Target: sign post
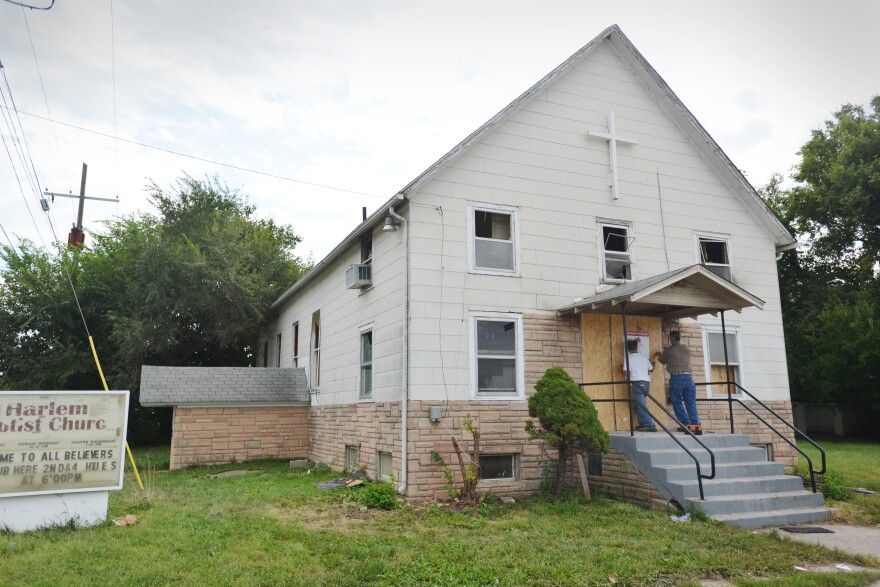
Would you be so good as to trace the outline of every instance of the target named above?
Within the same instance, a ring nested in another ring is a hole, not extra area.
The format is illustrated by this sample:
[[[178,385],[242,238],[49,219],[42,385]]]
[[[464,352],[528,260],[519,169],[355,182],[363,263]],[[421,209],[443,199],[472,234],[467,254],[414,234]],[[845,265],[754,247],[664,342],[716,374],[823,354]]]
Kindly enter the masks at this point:
[[[25,531],[73,523],[80,527],[101,523],[106,519],[109,491],[121,489],[123,485],[125,446],[129,391],[17,391],[10,393],[0,393],[0,526],[15,531]]]

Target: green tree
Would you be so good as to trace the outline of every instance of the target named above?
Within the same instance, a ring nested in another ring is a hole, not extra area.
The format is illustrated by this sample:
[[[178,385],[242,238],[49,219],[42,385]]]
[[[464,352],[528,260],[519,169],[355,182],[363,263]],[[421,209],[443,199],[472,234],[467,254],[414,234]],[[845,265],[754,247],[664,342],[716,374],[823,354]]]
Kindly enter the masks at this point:
[[[270,304],[308,269],[293,251],[299,240],[291,228],[256,216],[256,209],[245,198],[213,178],[198,180],[185,176],[168,192],[153,184],[147,187],[158,214],[138,214],[109,221],[88,248],[46,251],[21,241],[17,251],[4,246],[0,271],[0,369],[4,369],[2,389],[101,389],[100,382],[70,283],[74,284],[111,389],[132,389],[131,439],[152,440],[168,431],[159,428],[159,412],[139,407],[137,400],[141,365],[196,366],[245,366],[254,362],[254,347]]]
[[[879,96],[872,98],[869,109],[846,104],[820,129],[814,130],[810,139],[801,149],[802,160],[792,177],[794,186],[786,189],[783,176],[776,175],[762,191],[766,201],[799,238],[799,250],[786,252],[778,263],[792,398],[804,402],[857,406],[862,414],[880,411],[880,315],[880,140],[880,100]]]
[[[598,414],[590,399],[579,387],[572,377],[561,367],[549,368],[535,386],[536,392],[528,400],[529,416],[538,419],[539,427],[531,419],[526,422],[525,429],[531,438],[543,440],[558,452],[552,483],[552,492],[554,497],[559,498],[565,493],[565,482],[569,464],[576,451],[606,452],[608,448],[609,437],[598,418]]]

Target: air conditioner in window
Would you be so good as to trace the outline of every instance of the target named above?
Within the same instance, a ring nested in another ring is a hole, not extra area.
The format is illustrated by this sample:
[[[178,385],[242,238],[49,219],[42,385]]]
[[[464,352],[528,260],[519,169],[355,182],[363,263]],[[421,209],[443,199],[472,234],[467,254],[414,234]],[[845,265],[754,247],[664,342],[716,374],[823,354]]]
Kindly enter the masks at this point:
[[[346,270],[346,287],[349,289],[360,289],[372,286],[372,266],[369,264],[353,264]]]

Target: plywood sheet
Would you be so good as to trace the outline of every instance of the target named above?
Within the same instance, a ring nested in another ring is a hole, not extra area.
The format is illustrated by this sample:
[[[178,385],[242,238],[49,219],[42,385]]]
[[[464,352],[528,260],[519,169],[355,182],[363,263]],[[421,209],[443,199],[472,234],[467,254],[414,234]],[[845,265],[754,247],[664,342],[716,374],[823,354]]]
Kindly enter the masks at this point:
[[[620,381],[624,379],[625,375],[621,368],[624,360],[623,316],[616,315],[582,314],[583,379],[585,383]],[[596,406],[603,426],[609,431],[629,429],[629,409],[626,403],[598,403]],[[662,349],[661,318],[633,316],[627,318],[627,330],[649,333],[650,355]],[[589,386],[585,391],[594,399],[625,399],[629,396],[625,384]],[[651,384],[651,394],[665,404],[664,376],[662,366],[658,363],[652,375]],[[649,402],[649,409],[656,418],[665,420],[665,416],[658,407]]]

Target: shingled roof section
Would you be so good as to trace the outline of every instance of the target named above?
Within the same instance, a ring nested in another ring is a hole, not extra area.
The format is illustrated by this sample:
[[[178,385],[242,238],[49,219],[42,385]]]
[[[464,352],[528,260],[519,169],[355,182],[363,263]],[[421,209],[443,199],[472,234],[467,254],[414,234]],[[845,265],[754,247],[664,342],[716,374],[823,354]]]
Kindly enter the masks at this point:
[[[142,370],[140,392],[140,404],[147,407],[190,405],[269,404],[289,404],[308,405],[310,401],[305,369],[299,368],[201,367],[165,367],[143,365]]]

